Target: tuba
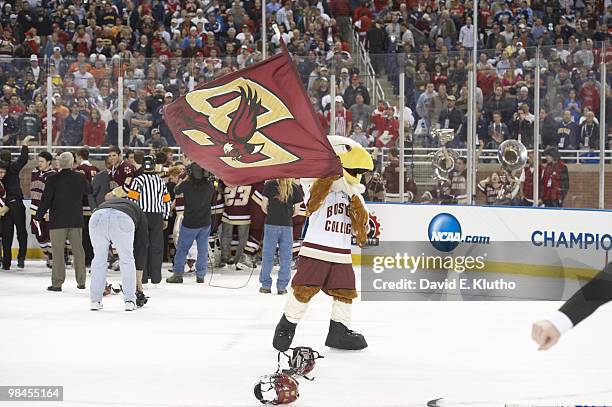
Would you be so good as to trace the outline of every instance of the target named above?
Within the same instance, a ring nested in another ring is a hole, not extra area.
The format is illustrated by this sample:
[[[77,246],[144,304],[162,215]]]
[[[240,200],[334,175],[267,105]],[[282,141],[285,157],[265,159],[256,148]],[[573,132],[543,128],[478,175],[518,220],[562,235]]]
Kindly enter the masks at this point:
[[[449,179],[449,173],[454,169],[456,161],[459,157],[459,154],[454,150],[445,147],[446,144],[454,139],[454,129],[432,129],[433,138],[437,138],[442,147],[434,153],[432,155],[432,165],[434,172],[434,178],[439,180],[448,181]]]
[[[519,140],[510,139],[501,143],[498,150],[498,159],[503,168],[510,174],[514,171],[523,168],[527,162],[527,149]]]

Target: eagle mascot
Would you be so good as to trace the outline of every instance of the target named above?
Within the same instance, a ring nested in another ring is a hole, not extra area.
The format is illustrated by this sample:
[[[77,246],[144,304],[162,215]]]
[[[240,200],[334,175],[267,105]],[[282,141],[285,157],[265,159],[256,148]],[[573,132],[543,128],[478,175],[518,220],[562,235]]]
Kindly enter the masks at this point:
[[[276,328],[273,340],[274,349],[284,352],[290,348],[298,323],[303,317],[310,301],[318,292],[322,291],[333,298],[329,330],[325,344],[333,349],[358,350],[368,347],[365,338],[360,334],[349,329],[351,318],[351,303],[357,296],[354,271],[352,267],[351,244],[353,235],[361,246],[367,238],[367,225],[369,215],[362,197],[365,187],[360,183],[362,174],[373,169],[373,162],[369,153],[360,145],[349,138],[338,136],[330,136],[329,140],[343,167],[343,177],[330,177],[318,179],[302,179],[308,218],[308,227],[298,259],[296,273],[291,282],[292,292],[289,296],[282,316]]]

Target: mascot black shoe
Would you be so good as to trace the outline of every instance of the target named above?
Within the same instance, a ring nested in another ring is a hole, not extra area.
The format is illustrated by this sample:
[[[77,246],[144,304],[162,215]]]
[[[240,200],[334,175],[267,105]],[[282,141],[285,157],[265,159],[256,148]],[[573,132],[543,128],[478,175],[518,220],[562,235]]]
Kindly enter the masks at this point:
[[[278,351],[285,351],[290,347],[297,325],[304,315],[311,299],[320,291],[332,297],[331,322],[326,344],[337,349],[357,350],[365,348],[367,344],[363,336],[348,329],[351,318],[351,303],[357,296],[354,271],[352,267],[351,244],[353,235],[361,246],[365,241],[369,215],[362,197],[365,187],[360,183],[362,174],[374,168],[371,156],[361,145],[346,137],[330,136],[329,140],[342,165],[342,176],[317,179],[301,179],[309,224],[297,261],[297,271],[291,283],[292,292],[288,297],[283,315],[276,329],[273,344]]]
[[[360,350],[367,347],[367,343],[364,336],[347,328],[343,323],[332,320],[330,320],[330,325],[328,335],[326,339],[325,345],[331,348],[346,350]]]
[[[297,325],[296,323],[293,323],[287,320],[287,318],[283,315],[276,328],[273,341],[273,347],[277,350],[281,352],[285,352],[289,349],[293,339]]]

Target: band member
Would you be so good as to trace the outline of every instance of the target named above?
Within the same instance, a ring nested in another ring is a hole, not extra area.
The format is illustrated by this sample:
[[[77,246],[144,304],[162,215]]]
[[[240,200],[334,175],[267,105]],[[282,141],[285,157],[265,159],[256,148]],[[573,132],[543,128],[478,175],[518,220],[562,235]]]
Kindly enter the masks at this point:
[[[529,152],[527,158],[527,162],[524,167],[522,173],[520,177],[521,185],[521,192],[522,200],[521,204],[524,206],[532,206],[534,201],[533,198],[533,190],[534,186],[533,182],[535,170],[533,163],[533,152]],[[539,167],[539,173],[542,174],[542,165],[538,163]],[[541,187],[539,190],[541,196]]]
[[[455,204],[456,200],[452,193],[451,187],[451,183],[449,180],[439,179],[436,184],[433,188],[429,190],[424,192],[421,197],[421,203],[453,204]]]
[[[455,164],[455,168],[449,173],[451,184],[451,190],[456,199],[458,204],[467,204],[467,174],[466,163],[464,158],[461,157],[456,160]]]
[[[417,186],[413,179],[409,178],[407,171],[404,171],[404,198],[400,197],[399,184],[399,176],[400,168],[399,164],[398,151],[396,148],[392,148],[389,152],[389,163],[385,168],[383,172],[383,176],[385,183],[385,200],[388,202],[413,202],[417,194]]]
[[[86,266],[89,267],[94,255],[89,233],[89,222],[92,210],[89,203],[89,198],[87,195],[83,197],[83,213],[84,217],[83,240],[83,245],[85,253],[85,258]],[[83,174],[88,182],[91,183],[94,177],[98,172],[98,168],[94,166],[88,161],[89,155],[89,150],[86,148],[81,148],[76,153],[76,161],[77,165],[74,170]]]
[[[46,258],[46,263],[48,268],[52,268],[52,255],[48,221],[49,218],[47,213],[43,220],[37,224],[33,220],[41,200],[48,177],[57,173],[52,167],[53,157],[48,151],[44,151],[38,154],[37,161],[37,167],[32,171],[31,178],[30,193],[31,199],[30,210],[32,219],[31,222],[31,232],[36,238]]]
[[[477,189],[485,195],[487,205],[493,205],[499,200],[503,199],[505,189],[504,188],[504,184],[501,179],[500,175],[497,172],[493,172],[490,176],[480,181],[477,186]]]

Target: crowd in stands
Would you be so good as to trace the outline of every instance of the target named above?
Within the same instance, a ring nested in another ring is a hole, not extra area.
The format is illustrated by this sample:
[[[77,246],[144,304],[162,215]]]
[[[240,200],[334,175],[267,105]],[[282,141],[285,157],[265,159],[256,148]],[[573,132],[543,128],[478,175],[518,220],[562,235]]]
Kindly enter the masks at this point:
[[[519,1],[479,1],[476,99],[478,118],[477,130],[478,142],[495,149],[505,139],[518,139],[530,149],[533,145],[534,126],[535,70],[540,69],[540,107],[541,145],[564,149],[599,149],[600,92],[610,99],[612,50],[604,44],[612,31],[612,4],[604,1],[547,0]],[[468,71],[471,66],[471,53],[474,46],[471,2],[452,0],[444,2],[414,0],[405,2],[363,2],[355,12],[359,32],[369,51],[377,74],[384,74],[397,87],[399,71],[404,71],[406,80],[405,93],[407,106],[416,114],[415,140],[426,146],[434,146],[437,142],[430,137],[431,127],[453,128],[456,134],[455,147],[465,147],[467,124]],[[602,86],[600,73],[602,57],[606,61],[608,73]],[[536,60],[536,48],[541,50]],[[608,102],[606,108],[608,114],[611,108]]]
[[[0,64],[2,144],[14,145],[30,134],[42,144],[46,143],[47,76],[51,76],[53,109],[52,138],[55,145],[87,145],[92,147],[118,144],[118,77],[123,76],[124,144],[134,147],[176,144],[164,123],[161,107],[201,83],[262,60],[262,36],[266,37],[268,56],[279,50],[281,37],[294,57],[297,68],[325,128],[329,130],[331,105],[335,105],[335,133],[354,138],[364,146],[399,147],[399,108],[383,100],[375,104],[352,57],[353,37],[355,30],[368,51],[377,77],[387,76],[398,92],[398,74],[401,69],[406,73],[406,125],[409,135],[414,129],[415,141],[429,147],[437,142],[429,137],[432,126],[453,128],[457,134],[455,146],[464,146],[466,137],[467,82],[474,28],[471,19],[471,1],[449,0],[445,2],[416,0],[400,2],[334,0],[266,2],[267,30],[261,33],[261,1],[142,0],[86,1],[27,0],[3,2],[0,15]],[[535,66],[541,67],[540,94],[542,145],[569,149],[598,149],[598,140],[599,94],[604,90],[609,97],[609,85],[602,91],[599,72],[602,51],[607,63],[612,59],[612,52],[602,46],[612,27],[612,6],[602,1],[562,0],[480,2],[478,29],[478,87],[476,94],[479,115],[478,140],[491,148],[508,138],[520,139],[527,146],[533,145]],[[336,100],[331,100],[331,86],[336,86]],[[535,59],[536,46],[541,47],[539,63]],[[280,28],[280,36],[271,28],[274,23]],[[336,84],[329,84],[334,73]]]
[[[265,35],[267,56],[281,51],[281,37],[293,57],[298,72],[324,129],[329,131],[333,119],[336,134],[347,136],[367,147],[392,148],[415,146],[438,147],[430,132],[433,127],[452,128],[457,135],[449,147],[465,147],[467,134],[468,80],[473,45],[472,2],[460,0],[359,1],[355,0],[266,1],[266,31],[262,33],[262,1],[216,0],[8,0],[0,7],[0,124],[0,144],[14,147],[30,135],[40,144],[46,144],[49,125],[54,146],[88,146],[94,154],[103,146],[138,147],[158,149],[177,145],[162,116],[163,107],[199,84],[263,60],[262,40]],[[518,139],[529,148],[534,146],[535,68],[540,68],[540,120],[542,148],[597,150],[599,146],[600,95],[611,98],[612,50],[604,45],[612,30],[612,5],[602,0],[479,1],[477,87],[476,91],[478,144],[495,149],[504,139]],[[355,36],[366,47],[377,78],[387,78],[395,93],[380,101],[366,85],[366,72],[357,69]],[[404,124],[399,121],[400,107],[396,105],[399,71],[405,72]],[[119,124],[119,77],[123,80],[123,123]],[[601,58],[608,64],[606,82],[601,84]],[[47,101],[52,103],[52,124],[47,123]],[[400,126],[405,126],[407,137],[403,144],[399,139]],[[374,180],[384,179],[382,167]],[[51,78],[51,91],[48,95],[46,79]],[[331,100],[333,86],[337,97]],[[609,114],[612,103],[605,103]],[[541,50],[536,61],[536,46]],[[272,27],[277,23],[280,35]]]

